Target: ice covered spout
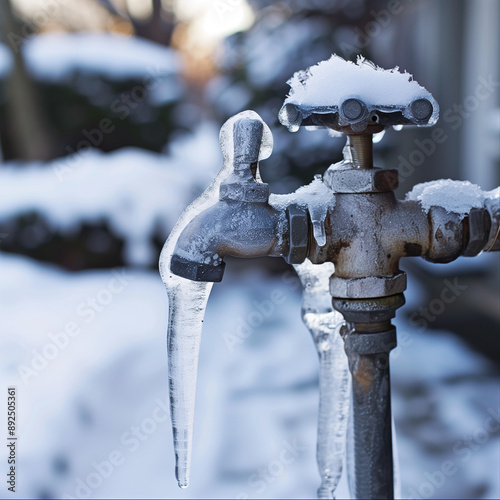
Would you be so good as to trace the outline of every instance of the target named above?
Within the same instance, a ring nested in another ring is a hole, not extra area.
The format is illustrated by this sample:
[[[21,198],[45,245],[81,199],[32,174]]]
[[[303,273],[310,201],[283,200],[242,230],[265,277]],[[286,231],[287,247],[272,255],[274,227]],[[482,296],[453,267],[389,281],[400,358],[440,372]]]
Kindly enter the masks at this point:
[[[180,487],[187,487],[189,482],[194,418],[197,370],[203,318],[213,282],[200,280],[194,281],[173,273],[171,267],[172,257],[180,236],[187,226],[199,215],[208,210],[219,202],[219,192],[221,184],[230,176],[234,162],[234,143],[233,128],[235,123],[241,120],[248,119],[260,121],[263,125],[262,134],[258,152],[258,160],[267,158],[272,150],[272,134],[258,114],[252,111],[245,111],[229,119],[221,128],[220,141],[223,157],[223,166],[212,183],[201,196],[192,203],[183,213],[173,229],[163,248],[159,263],[160,273],[167,290],[169,307],[167,338],[170,406],[176,462],[176,477]]]
[[[258,174],[258,164],[265,125],[258,119],[242,118],[233,125],[233,144],[234,152],[232,169],[226,179],[220,184],[218,202],[194,217],[178,236],[171,262],[171,269],[173,273],[191,280],[209,282],[221,281],[225,265],[222,259],[227,255],[240,257],[281,256],[284,250],[279,234],[279,227],[282,223],[282,211],[276,210],[268,204],[269,194],[269,185],[261,182]]]

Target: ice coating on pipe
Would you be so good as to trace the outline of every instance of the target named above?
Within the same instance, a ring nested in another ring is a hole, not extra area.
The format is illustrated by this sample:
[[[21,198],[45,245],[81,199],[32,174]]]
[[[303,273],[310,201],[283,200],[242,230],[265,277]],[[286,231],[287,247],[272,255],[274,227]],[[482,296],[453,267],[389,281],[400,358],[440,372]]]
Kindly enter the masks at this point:
[[[172,230],[161,252],[159,266],[161,277],[167,289],[169,313],[167,331],[167,341],[170,407],[176,463],[176,477],[180,487],[185,489],[189,485],[194,416],[197,370],[203,320],[207,303],[213,283],[191,281],[173,274],[170,269],[171,258],[180,234],[183,230],[197,215],[218,202],[219,186],[230,174],[234,159],[233,126],[236,121],[246,118],[262,121],[259,115],[252,111],[244,111],[230,118],[222,127],[220,133],[220,142],[223,158],[223,166],[209,187],[183,213]],[[259,155],[259,160],[269,157],[272,151],[273,141],[271,131],[263,121],[264,129]]]
[[[344,457],[350,393],[350,378],[347,360],[339,330],[343,323],[342,315],[332,308],[329,286],[329,279],[334,271],[334,265],[329,262],[315,266],[307,259],[303,264],[293,265],[303,285],[302,317],[313,338],[318,354],[320,365],[320,395],[317,442],[317,461],[322,483],[318,491],[318,498],[334,498],[334,493],[341,476]]]

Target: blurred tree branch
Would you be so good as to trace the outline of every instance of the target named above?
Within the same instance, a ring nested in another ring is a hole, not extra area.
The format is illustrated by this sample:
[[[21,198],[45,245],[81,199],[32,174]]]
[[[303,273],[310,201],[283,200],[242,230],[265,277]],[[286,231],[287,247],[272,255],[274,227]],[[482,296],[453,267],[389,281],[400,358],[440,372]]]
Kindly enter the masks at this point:
[[[163,45],[170,45],[172,36],[175,26],[174,14],[172,9],[165,10],[161,0],[152,0],[153,6],[152,14],[149,19],[142,21],[133,20],[134,29],[137,35],[151,40]]]
[[[132,24],[136,35],[155,42],[162,45],[170,46],[173,32],[176,24],[172,2],[165,2],[161,0],[150,0],[152,5],[152,14],[146,19],[138,19],[133,16],[125,2],[122,7],[127,10],[123,16],[113,3],[109,0],[97,0],[99,4],[112,14],[124,17]]]
[[[5,42],[13,57],[13,66],[11,72],[6,81],[6,91],[7,99],[6,108],[7,122],[9,126],[7,130],[8,137],[13,153],[17,158],[25,160],[49,160],[55,156],[55,145],[48,121],[44,117],[43,109],[38,98],[36,87],[26,72],[23,56],[19,45],[14,46],[10,41],[20,36],[20,23],[14,14],[10,0],[0,0],[0,38]]]

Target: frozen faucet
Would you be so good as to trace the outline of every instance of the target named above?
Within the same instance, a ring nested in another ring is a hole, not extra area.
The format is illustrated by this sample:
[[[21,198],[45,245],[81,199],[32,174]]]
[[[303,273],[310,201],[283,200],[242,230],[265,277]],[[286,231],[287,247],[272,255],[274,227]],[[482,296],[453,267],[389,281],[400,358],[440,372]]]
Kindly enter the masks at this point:
[[[168,338],[170,395],[177,477],[181,488],[188,485],[193,423],[197,361],[203,316],[212,283],[222,281],[225,255],[240,257],[279,256],[294,265],[304,287],[302,315],[315,340],[320,360],[320,410],[317,456],[322,481],[318,496],[332,499],[341,472],[347,416],[347,362],[339,346],[343,339],[351,378],[351,403],[350,430],[352,434],[350,485],[353,498],[394,498],[389,366],[389,353],[396,345],[396,329],[390,322],[404,302],[406,274],[398,268],[401,257],[420,256],[432,262],[449,262],[461,255],[469,256],[500,249],[500,189],[485,193],[467,183],[448,181],[418,185],[403,201],[393,195],[398,183],[398,172],[373,166],[372,137],[390,126],[431,126],[438,120],[439,108],[432,95],[405,73],[383,70],[360,58],[355,65],[336,56],[295,75],[288,83],[293,87],[280,112],[280,121],[293,132],[302,127],[327,127],[332,133],[348,135],[343,160],[291,195],[270,195],[268,186],[260,178],[259,161],[268,157],[272,148],[272,133],[256,113],[247,111],[231,118],[220,130],[224,165],[211,187],[184,212],[166,243],[160,259],[160,270],[169,295],[169,325]]]
[[[264,127],[262,121],[250,118],[242,118],[234,122],[232,133],[234,145],[232,171],[220,185],[218,202],[193,219],[180,235],[175,247],[170,266],[172,272],[185,278],[197,281],[221,282],[225,265],[221,258],[227,255],[239,257],[279,256],[284,257],[287,244],[281,236],[283,232],[282,221],[285,211],[275,210],[269,203],[269,185],[257,180],[258,159]]]

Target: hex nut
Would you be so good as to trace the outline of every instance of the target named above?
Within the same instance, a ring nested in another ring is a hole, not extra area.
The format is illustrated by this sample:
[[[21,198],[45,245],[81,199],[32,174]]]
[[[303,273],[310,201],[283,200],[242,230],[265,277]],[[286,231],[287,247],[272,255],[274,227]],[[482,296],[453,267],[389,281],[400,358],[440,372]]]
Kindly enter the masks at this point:
[[[307,256],[308,248],[308,241],[309,225],[308,221],[307,210],[295,204],[292,204],[287,207],[286,211],[289,227],[289,252],[286,261],[291,264],[298,264],[304,262]]]
[[[355,299],[384,297],[404,292],[406,289],[407,283],[406,274],[402,272],[392,276],[371,276],[359,278],[341,278],[332,274],[330,281],[330,292],[332,296],[336,298]]]
[[[462,254],[465,256],[476,256],[484,249],[489,237],[489,234],[491,226],[491,220],[486,209],[471,208],[468,218],[468,226],[469,240]]]
[[[324,181],[326,185],[336,193],[368,193],[387,192],[395,190],[398,186],[398,171],[395,169],[383,169],[376,167],[368,169],[354,168],[351,163],[331,166],[324,174]]]

